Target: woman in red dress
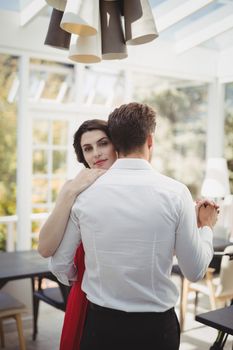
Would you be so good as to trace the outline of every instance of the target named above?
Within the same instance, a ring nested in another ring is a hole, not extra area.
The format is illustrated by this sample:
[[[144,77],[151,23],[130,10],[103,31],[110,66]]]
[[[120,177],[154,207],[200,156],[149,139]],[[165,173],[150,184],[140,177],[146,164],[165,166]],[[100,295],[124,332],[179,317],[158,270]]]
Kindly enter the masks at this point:
[[[49,257],[53,255],[62,240],[69,217],[72,206],[77,196],[88,187],[112,165],[118,156],[110,140],[106,121],[94,119],[86,121],[79,127],[74,136],[74,141],[73,145],[79,162],[83,163],[86,168],[81,171],[74,179],[66,182],[59,193],[54,209],[40,231],[38,250],[43,257]],[[67,303],[60,344],[60,350],[78,350],[84,326],[88,301],[85,294],[81,288],[82,280],[85,269],[83,244],[81,244],[77,249],[74,263],[78,271],[77,281],[73,282]]]

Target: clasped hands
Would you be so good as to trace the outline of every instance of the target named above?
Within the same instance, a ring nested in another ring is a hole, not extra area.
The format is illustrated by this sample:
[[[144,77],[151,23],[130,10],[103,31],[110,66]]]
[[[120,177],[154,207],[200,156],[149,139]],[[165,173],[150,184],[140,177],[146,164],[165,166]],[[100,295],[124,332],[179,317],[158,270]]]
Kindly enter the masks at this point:
[[[196,200],[196,208],[197,222],[198,228],[205,226],[209,226],[212,230],[215,225],[217,221],[218,217],[219,209],[219,205],[215,202],[211,200],[206,199]]]

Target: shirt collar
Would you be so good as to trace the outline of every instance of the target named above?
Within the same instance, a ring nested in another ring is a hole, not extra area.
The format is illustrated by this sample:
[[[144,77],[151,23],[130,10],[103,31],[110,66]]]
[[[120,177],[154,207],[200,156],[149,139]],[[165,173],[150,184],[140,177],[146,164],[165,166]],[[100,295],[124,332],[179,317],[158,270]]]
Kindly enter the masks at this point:
[[[144,170],[146,169],[153,170],[153,168],[149,162],[144,159],[134,158],[119,158],[121,159],[117,159],[111,167],[110,169],[139,169]]]

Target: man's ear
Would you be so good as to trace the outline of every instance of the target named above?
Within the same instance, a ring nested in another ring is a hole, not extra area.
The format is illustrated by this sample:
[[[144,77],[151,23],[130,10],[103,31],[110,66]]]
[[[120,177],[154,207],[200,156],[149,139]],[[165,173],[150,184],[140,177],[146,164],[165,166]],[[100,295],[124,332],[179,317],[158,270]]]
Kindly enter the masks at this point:
[[[149,150],[152,146],[153,148],[154,140],[153,134],[149,134],[147,138],[147,143]]]

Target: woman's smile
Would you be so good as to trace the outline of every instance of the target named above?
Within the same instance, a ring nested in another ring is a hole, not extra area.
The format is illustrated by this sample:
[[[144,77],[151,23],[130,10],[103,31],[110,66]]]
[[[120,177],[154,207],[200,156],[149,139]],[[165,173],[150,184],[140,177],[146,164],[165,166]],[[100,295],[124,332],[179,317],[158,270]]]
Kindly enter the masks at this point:
[[[94,164],[95,167],[102,167],[105,163],[107,160],[108,159],[99,159],[101,160],[97,160]]]

